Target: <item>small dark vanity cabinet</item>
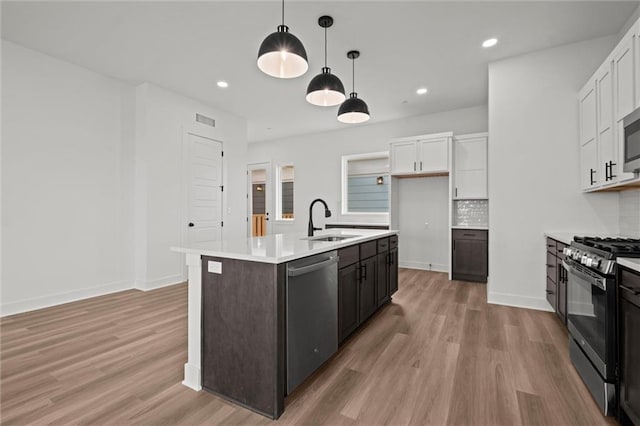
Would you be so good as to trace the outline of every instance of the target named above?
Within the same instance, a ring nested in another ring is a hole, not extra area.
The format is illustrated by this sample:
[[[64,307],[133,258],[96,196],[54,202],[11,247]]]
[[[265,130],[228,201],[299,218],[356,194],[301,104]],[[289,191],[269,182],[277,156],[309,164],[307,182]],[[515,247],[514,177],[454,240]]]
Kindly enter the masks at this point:
[[[454,229],[452,232],[452,279],[479,282],[486,282],[488,273],[488,230],[462,229]]]
[[[339,261],[338,284],[338,335],[340,344],[355,330],[383,305],[390,301],[391,295],[398,290],[398,276],[397,255],[398,236],[389,237],[363,243],[338,250]]]

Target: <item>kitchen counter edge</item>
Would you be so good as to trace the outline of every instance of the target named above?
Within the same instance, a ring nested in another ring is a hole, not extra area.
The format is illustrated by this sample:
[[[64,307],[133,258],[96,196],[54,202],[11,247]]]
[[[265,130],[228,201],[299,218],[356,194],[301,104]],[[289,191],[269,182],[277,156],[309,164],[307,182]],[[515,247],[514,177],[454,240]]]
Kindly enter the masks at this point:
[[[218,250],[198,247],[181,247],[175,246],[171,247],[171,251],[188,254],[196,254],[202,256],[206,256],[273,264],[279,264],[288,262],[306,257],[331,251],[374,240],[399,234],[399,230],[369,230],[345,228],[338,229],[328,229],[318,233],[314,236],[329,235],[333,235],[345,233],[356,233],[366,231],[366,235],[346,239],[342,241],[330,242],[324,242],[316,241],[317,247],[312,248],[305,251],[279,257],[269,256],[258,256],[246,253],[230,252],[222,250]],[[291,239],[304,241],[308,237],[297,234],[275,234],[270,237],[275,237],[278,235]],[[262,237],[252,237],[243,240],[247,242]]]
[[[628,258],[620,257],[622,258],[617,258],[617,260],[618,264],[627,268],[635,271],[639,273],[640,273],[640,259],[636,258]]]

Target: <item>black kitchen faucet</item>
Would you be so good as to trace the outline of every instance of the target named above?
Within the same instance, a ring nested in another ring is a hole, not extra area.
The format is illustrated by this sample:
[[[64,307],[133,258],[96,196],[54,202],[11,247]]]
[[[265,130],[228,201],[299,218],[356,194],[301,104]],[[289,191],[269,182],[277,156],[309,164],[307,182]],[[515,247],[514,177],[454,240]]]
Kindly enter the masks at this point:
[[[323,200],[319,198],[314,200],[313,200],[310,205],[309,212],[308,235],[310,237],[314,235],[314,231],[316,230],[320,230],[323,228],[318,228],[314,227],[313,222],[313,217],[312,215],[313,207],[316,202],[320,202],[324,205],[325,209],[325,217],[327,218],[331,216],[331,212],[328,207],[327,203]]]

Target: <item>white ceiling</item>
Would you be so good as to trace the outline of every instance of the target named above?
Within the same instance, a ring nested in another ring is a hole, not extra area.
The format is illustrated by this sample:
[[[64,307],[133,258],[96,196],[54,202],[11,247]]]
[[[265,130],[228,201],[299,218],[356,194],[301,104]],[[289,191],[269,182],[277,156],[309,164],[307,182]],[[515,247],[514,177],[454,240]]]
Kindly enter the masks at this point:
[[[309,58],[310,69],[304,76],[291,80],[280,80],[262,74],[255,65],[258,47],[266,35],[275,30],[280,21],[280,1],[184,2],[2,2],[2,38],[134,84],[147,81],[200,100],[247,119],[249,141],[258,141],[346,127],[336,120],[337,107],[324,108],[312,106],[305,101],[306,86],[323,65],[323,31],[317,24],[317,18],[326,13],[336,20],[328,32],[329,66],[342,80],[348,92],[351,87],[351,63],[346,57],[347,50],[358,49],[362,55],[356,62],[356,92],[368,103],[372,117],[369,123],[483,104],[487,103],[487,64],[491,61],[553,46],[617,33],[638,5],[639,1],[615,2],[511,2],[287,1],[285,22],[304,44]],[[498,37],[499,45],[484,50],[479,44],[488,37]],[[417,96],[415,90],[422,86],[428,87],[429,94]],[[223,90],[216,86],[217,80],[227,80],[230,86]]]

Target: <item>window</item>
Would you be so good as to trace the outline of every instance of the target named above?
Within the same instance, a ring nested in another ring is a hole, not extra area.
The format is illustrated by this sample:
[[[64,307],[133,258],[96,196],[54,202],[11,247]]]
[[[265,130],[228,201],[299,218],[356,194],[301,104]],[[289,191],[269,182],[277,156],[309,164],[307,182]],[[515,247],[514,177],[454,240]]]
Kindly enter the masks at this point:
[[[294,166],[290,164],[278,166],[276,173],[277,184],[276,191],[276,220],[294,220]]]
[[[374,153],[342,156],[342,214],[388,214],[389,210],[389,152]]]

